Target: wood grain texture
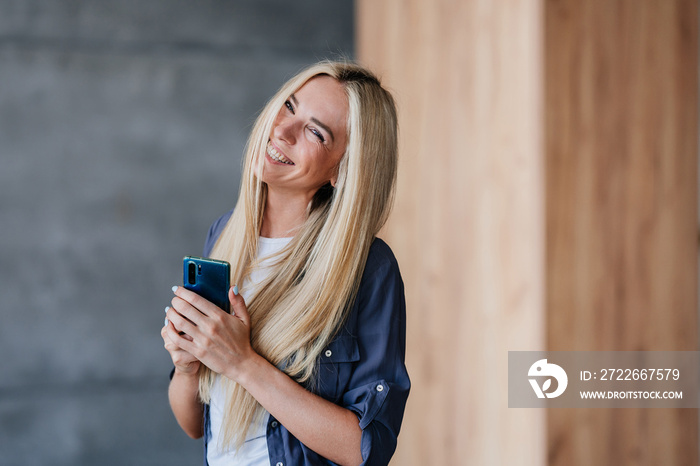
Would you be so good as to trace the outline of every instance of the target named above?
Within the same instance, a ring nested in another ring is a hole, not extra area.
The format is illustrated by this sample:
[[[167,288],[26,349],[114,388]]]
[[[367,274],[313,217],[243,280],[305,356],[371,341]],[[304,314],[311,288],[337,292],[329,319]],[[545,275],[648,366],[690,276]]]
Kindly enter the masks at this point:
[[[545,4],[547,239],[547,338],[549,350],[698,350],[697,257],[698,13],[696,0],[618,1],[547,0]],[[548,415],[548,458],[551,465],[698,465],[698,410],[614,410],[549,410]]]
[[[394,213],[383,235],[397,254],[406,286],[408,309],[407,363],[413,384],[394,465],[543,465],[545,454],[544,412],[537,410],[519,410],[507,408],[507,351],[544,348],[544,165],[542,99],[542,14],[540,1],[501,0],[494,2],[359,0],[357,4],[358,58],[379,73],[398,101],[401,133],[399,182]]]
[[[575,465],[698,465],[698,410],[552,410],[547,413],[547,459],[541,449],[545,429],[537,413],[505,409],[505,351],[541,348],[544,329],[549,350],[698,350],[697,286],[698,8],[696,0],[561,0],[485,2],[358,0],[358,57],[380,73],[396,96],[400,107],[401,157],[397,206],[384,234],[398,255],[406,283],[409,312],[408,364],[414,384],[394,464],[532,464]]]

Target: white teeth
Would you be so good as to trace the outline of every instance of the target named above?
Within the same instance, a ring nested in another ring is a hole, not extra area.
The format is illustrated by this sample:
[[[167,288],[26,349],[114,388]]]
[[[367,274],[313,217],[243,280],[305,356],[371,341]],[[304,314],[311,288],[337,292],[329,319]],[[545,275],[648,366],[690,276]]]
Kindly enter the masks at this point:
[[[286,164],[290,165],[294,165],[294,163],[292,162],[283,155],[278,152],[272,145],[271,143],[268,143],[267,148],[267,153],[273,160]]]

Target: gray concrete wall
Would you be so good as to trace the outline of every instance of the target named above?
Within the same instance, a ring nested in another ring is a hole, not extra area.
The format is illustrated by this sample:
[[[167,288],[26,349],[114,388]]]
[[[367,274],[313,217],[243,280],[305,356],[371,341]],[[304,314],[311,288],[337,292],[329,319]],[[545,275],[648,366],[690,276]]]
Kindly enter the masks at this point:
[[[258,110],[286,78],[316,59],[342,54],[352,57],[352,1],[286,0],[204,1],[144,0],[113,1],[0,0],[0,465],[188,465],[200,463],[201,443],[187,438],[177,426],[168,408],[166,392],[170,362],[159,333],[172,285],[181,283],[181,256],[200,253],[209,223],[234,204],[239,182],[240,157],[248,130]]]

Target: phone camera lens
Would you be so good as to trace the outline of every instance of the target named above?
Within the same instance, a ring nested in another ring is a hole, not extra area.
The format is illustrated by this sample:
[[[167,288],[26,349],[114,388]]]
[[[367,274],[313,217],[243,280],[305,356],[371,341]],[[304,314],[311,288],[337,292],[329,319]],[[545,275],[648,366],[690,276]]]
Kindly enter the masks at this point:
[[[188,283],[193,286],[196,282],[197,267],[195,263],[193,262],[189,262],[188,265]]]

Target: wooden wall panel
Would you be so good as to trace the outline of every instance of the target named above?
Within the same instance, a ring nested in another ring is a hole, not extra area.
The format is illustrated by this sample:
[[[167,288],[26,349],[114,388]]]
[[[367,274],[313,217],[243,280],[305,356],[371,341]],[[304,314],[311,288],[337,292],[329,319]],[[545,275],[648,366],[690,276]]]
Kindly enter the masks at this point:
[[[590,1],[572,0],[550,0],[545,2],[547,205],[547,339],[550,350],[698,350],[697,266],[698,10],[697,0]],[[590,464],[601,465],[698,465],[698,410],[620,410],[549,410],[548,415],[550,465]]]
[[[542,15],[539,1],[502,0],[491,2],[357,0],[358,57],[378,72],[397,97],[400,113],[401,155],[397,203],[384,236],[397,254],[406,285],[408,305],[408,364],[413,386],[394,464],[411,465],[541,465],[545,457],[544,413],[539,410],[507,409],[507,350],[544,348],[544,176],[541,51]]]
[[[401,148],[399,187],[395,212],[384,234],[399,258],[407,288],[409,318],[408,365],[414,384],[394,464],[432,464],[675,465],[698,464],[698,410],[555,410],[543,411],[506,409],[506,350],[545,348],[552,350],[698,350],[697,196],[698,104],[698,0],[519,0],[479,1],[357,0],[358,58],[379,72],[395,94],[400,108]]]

